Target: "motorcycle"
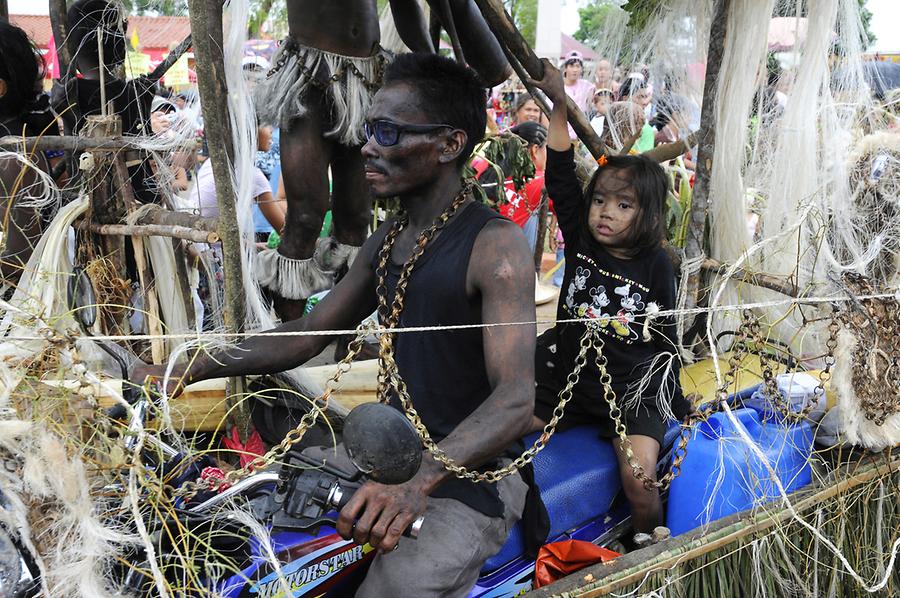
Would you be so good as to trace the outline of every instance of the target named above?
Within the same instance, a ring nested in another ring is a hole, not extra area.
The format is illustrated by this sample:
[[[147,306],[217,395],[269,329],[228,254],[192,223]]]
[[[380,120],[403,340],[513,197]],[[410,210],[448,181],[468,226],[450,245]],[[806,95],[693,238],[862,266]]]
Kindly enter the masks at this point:
[[[180,595],[215,594],[231,598],[289,596],[350,596],[355,592],[376,552],[372,547],[342,539],[335,531],[336,515],[367,478],[384,483],[402,483],[415,475],[421,460],[421,442],[409,421],[398,410],[373,402],[356,407],[345,419],[341,437],[351,469],[325,462],[299,450],[289,450],[273,469],[255,472],[216,494],[207,493],[189,501],[178,499],[171,513],[145,521],[157,562],[167,564],[162,571],[173,587],[184,587],[189,576],[195,589]],[[557,433],[533,461],[536,481],[551,522],[547,543],[572,538],[607,547],[627,532],[630,526],[629,508],[622,495],[617,460],[610,441],[599,437],[591,427],[585,426]],[[523,527],[519,522],[500,551],[486,562],[470,598],[515,597],[531,590],[536,563],[525,555]],[[40,590],[35,562],[10,530],[0,529],[0,595],[31,597]],[[209,457],[184,454],[152,435],[154,445],[146,451],[146,462],[166,475],[176,490],[212,463]],[[109,409],[109,417],[130,422],[122,443],[130,450],[152,407],[150,393],[123,385],[124,404]],[[121,590],[142,596],[156,595],[147,553],[138,550],[128,558],[132,565],[117,564],[111,568]],[[71,307],[87,335],[96,318],[91,283],[84,273],[75,273],[69,288]],[[680,427],[673,423],[666,435],[657,470],[661,476],[669,465]],[[120,366],[123,380],[127,380],[129,358],[121,347],[95,340]],[[181,539],[188,536],[205,549],[185,555]],[[404,532],[411,542],[426,522],[419,519]],[[235,515],[235,508],[251,515],[254,525]],[[534,443],[537,433],[524,438],[526,444]],[[740,393],[748,397],[752,388]]]

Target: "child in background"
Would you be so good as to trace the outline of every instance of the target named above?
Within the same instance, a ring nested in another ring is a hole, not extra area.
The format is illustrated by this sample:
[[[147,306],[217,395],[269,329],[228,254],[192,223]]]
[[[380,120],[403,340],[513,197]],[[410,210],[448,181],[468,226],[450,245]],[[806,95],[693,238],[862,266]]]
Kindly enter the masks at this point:
[[[651,97],[647,86],[642,77],[638,76],[631,76],[621,85],[619,93],[619,102],[632,102],[638,106],[643,113],[646,121],[647,113],[650,106]],[[649,123],[645,122],[641,130],[641,135],[632,148],[638,153],[646,152],[654,147],[655,130]]]
[[[598,89],[594,94],[592,102],[593,108],[593,115],[590,122],[592,127],[598,136],[602,138],[604,129],[605,119],[613,99],[613,92],[609,89]]]
[[[544,79],[533,83],[542,89],[553,103],[549,130],[546,187],[553,198],[559,224],[565,239],[566,272],[557,312],[557,320],[587,319],[604,341],[604,351],[613,394],[628,436],[624,443],[617,435],[593,351],[589,353],[560,428],[584,424],[598,426],[602,436],[611,438],[618,459],[624,492],[631,505],[634,532],[649,534],[664,522],[659,490],[647,488],[634,474],[626,455],[629,445],[646,476],[655,482],[657,461],[669,418],[682,418],[689,410],[678,381],[680,365],[675,348],[674,321],[670,318],[647,319],[655,312],[675,307],[675,278],[672,264],[661,245],[664,238],[664,205],[669,181],[659,164],[640,156],[611,156],[603,159],[584,193],[576,176],[573,150],[567,131],[565,93],[560,72],[544,60]],[[551,418],[567,376],[572,370],[587,326],[586,322],[562,323],[540,339],[536,361],[536,390],[535,429],[541,429]]]
[[[588,81],[581,78],[584,72],[583,57],[581,53],[573,50],[567,54],[563,62],[564,91],[586,115],[591,108],[591,103],[595,89],[594,85]],[[574,141],[577,137],[573,128],[569,125],[567,128],[570,139]]]

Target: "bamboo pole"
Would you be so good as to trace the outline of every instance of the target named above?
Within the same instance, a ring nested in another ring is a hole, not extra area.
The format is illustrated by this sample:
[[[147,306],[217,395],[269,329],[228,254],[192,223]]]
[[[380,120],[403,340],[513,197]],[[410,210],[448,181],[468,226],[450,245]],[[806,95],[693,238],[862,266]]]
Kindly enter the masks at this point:
[[[227,102],[228,92],[225,74],[223,47],[223,0],[189,0],[189,12],[199,89],[204,119],[204,126],[217,194],[219,213],[218,231],[221,238],[224,259],[225,309],[225,327],[228,332],[243,332],[246,310],[242,271],[242,249],[236,210],[236,200],[230,169],[234,155],[233,139]],[[243,378],[230,378],[229,383],[229,405],[233,414],[232,422],[237,428],[241,438],[246,440],[250,429],[250,414],[245,402],[234,404],[232,397],[239,396],[244,390]]]
[[[754,272],[741,268],[737,268],[734,272],[732,278],[735,280],[776,291],[784,295],[796,298],[800,296],[800,290],[790,277],[786,277],[763,273]],[[730,267],[730,266],[712,258],[706,258],[701,265],[701,270],[709,272],[722,273]]]
[[[532,79],[541,79],[543,75],[543,65],[516,27],[511,18],[504,8],[500,0],[475,0],[490,29],[497,38],[502,48],[514,56]],[[580,140],[584,143],[594,158],[598,158],[605,153],[603,145],[590,124],[586,116],[571,98],[567,97],[568,119]]]
[[[545,115],[549,118],[551,110],[549,102],[541,90],[537,89],[529,83],[529,75],[513,53],[507,48],[505,44],[500,44],[502,50],[511,66],[525,88]]]
[[[155,206],[146,210],[142,216],[137,220],[136,224],[145,225],[149,225],[153,224],[175,226],[187,228],[208,233],[217,233],[218,227],[218,223],[216,219],[196,215],[184,212],[175,212]],[[203,241],[206,242],[215,242],[219,239],[217,235],[216,241]]]
[[[159,236],[185,240],[200,243],[215,243],[219,241],[218,233],[193,229],[175,225],[155,224],[139,225],[90,223],[82,221],[75,227],[82,230],[88,230],[94,233],[106,236],[136,236],[140,237],[153,236]]]
[[[772,290],[787,296],[796,298],[800,297],[800,290],[792,277],[756,272],[742,268],[736,268],[730,279],[740,282]],[[730,265],[711,258],[705,258],[701,264],[700,269],[706,272],[721,274],[731,267]],[[667,252],[676,270],[681,267],[682,257],[678,251],[667,245]]]
[[[173,250],[177,282],[180,289],[188,321],[187,323],[190,330],[197,330],[197,314],[193,300],[190,283],[190,274],[188,264],[188,256],[187,247],[178,238],[172,238],[171,242]]]
[[[657,162],[662,163],[676,158],[684,154],[692,148],[697,142],[697,134],[692,134],[685,140],[679,140],[671,143],[661,144],[641,154]]]
[[[142,237],[132,235],[131,239],[136,267],[143,292],[144,306],[148,315],[147,320],[150,335],[151,355],[154,364],[160,364],[164,362],[166,357],[165,343],[161,337],[163,330],[161,324],[160,309],[155,281],[151,285],[151,278]],[[123,155],[118,153],[114,158],[114,176],[129,212],[136,210],[139,204],[134,194]]]
[[[210,153],[219,209],[219,233],[223,247],[224,260],[226,329],[231,332],[241,332],[245,319],[245,309],[242,273],[241,241],[237,223],[236,199],[229,168],[234,156],[233,140],[227,103],[228,91],[224,72],[222,3],[218,0],[189,0],[189,8],[196,60],[196,69],[204,119],[204,127]]]
[[[788,521],[793,517],[789,509],[782,509],[776,512],[759,509],[755,511],[743,511],[714,522],[706,530],[693,532],[622,556],[612,561],[588,567],[528,595],[540,598],[563,594],[572,597],[590,598],[606,595],[639,582],[654,572],[663,571],[702,555],[739,541],[749,536],[759,534]],[[900,470],[900,457],[887,454],[854,472],[850,472],[830,485],[796,493],[793,505],[795,512],[802,513],[838,495],[887,473]],[[585,583],[584,578],[591,576],[598,581]]]
[[[18,150],[24,147],[28,151],[62,150],[69,151],[108,151],[124,149],[140,150],[144,148],[138,142],[142,141],[146,143],[146,139],[116,136],[95,138],[75,136],[59,136],[45,135],[38,137],[4,136],[0,138],[0,148],[10,150]],[[199,142],[190,141],[185,144],[180,144],[178,149],[199,149]]]
[[[727,33],[727,20],[732,0],[717,0],[710,32],[701,118],[701,124],[698,134],[698,155],[695,181],[685,246],[685,259],[691,261],[705,255],[704,243],[709,200],[710,181],[715,147],[717,87]],[[689,274],[687,281],[682,281],[686,286],[686,300],[684,308],[690,310],[697,306],[701,273],[697,271]],[[689,329],[691,325],[686,325],[684,329]]]

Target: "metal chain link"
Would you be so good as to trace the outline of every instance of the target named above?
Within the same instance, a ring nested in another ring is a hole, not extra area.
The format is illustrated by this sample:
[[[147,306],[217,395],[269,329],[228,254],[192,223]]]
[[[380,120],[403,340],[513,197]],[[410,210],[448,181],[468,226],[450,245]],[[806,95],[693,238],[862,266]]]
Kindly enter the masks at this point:
[[[560,395],[560,400],[542,434],[531,447],[503,468],[484,472],[472,471],[455,463],[434,441],[413,405],[405,382],[399,373],[394,356],[395,333],[386,332],[381,334],[380,343],[378,384],[379,400],[386,403],[389,399],[389,387],[393,385],[406,416],[413,425],[429,454],[448,471],[459,478],[477,482],[493,483],[513,473],[533,460],[534,456],[544,448],[564,414],[566,404],[571,400],[573,389],[587,360],[587,353],[591,346],[591,338],[596,332],[589,325],[581,340],[581,350],[576,359],[575,369],[567,377],[567,383]],[[449,208],[432,226],[420,235],[413,252],[401,271],[392,301],[388,302],[387,279],[388,265],[392,248],[398,236],[407,223],[405,217],[398,218],[386,236],[380,252],[376,273],[378,284],[376,291],[379,302],[378,312],[384,328],[392,328],[398,325],[403,308],[406,289],[416,262],[424,252],[426,245],[454,214],[471,190],[471,184],[467,183]]]
[[[668,472],[659,480],[655,480],[646,474],[643,467],[634,456],[632,444],[627,434],[627,430],[610,384],[611,378],[606,370],[607,359],[601,354],[602,340],[597,349],[597,365],[601,372],[601,380],[604,385],[604,398],[608,404],[621,447],[632,470],[634,477],[641,481],[647,490],[665,490],[681,472],[681,467],[687,455],[687,447],[693,432],[693,428],[698,422],[705,421],[713,414],[722,410],[723,403],[727,401],[729,394],[728,390],[734,383],[737,372],[748,351],[746,341],[750,331],[750,321],[745,313],[729,358],[729,368],[723,376],[723,381],[716,391],[717,400],[699,411],[690,414],[681,422],[681,432],[678,443],[673,452],[672,464]]]
[[[502,468],[483,472],[473,471],[457,464],[435,442],[412,404],[405,381],[400,376],[394,361],[390,360],[388,365],[390,382],[394,385],[406,416],[415,428],[425,448],[437,462],[456,477],[476,482],[494,483],[515,472],[532,461],[553,435],[558,424],[564,415],[566,405],[571,400],[574,387],[579,381],[580,374],[587,361],[587,353],[591,346],[591,340],[597,333],[590,325],[580,340],[580,350],[575,362],[575,368],[567,377],[567,384],[561,392],[559,402],[553,412],[553,417],[545,426],[542,433],[530,448],[526,450],[518,457]]]
[[[513,473],[533,460],[553,435],[577,384],[591,348],[595,349],[595,360],[604,389],[604,400],[608,403],[617,434],[635,477],[641,480],[647,489],[666,488],[680,472],[694,424],[707,418],[721,408],[721,402],[727,400],[729,387],[733,384],[736,373],[747,351],[746,342],[752,321],[747,310],[729,360],[730,368],[717,392],[718,403],[687,416],[683,422],[679,443],[673,453],[673,463],[669,472],[658,482],[647,476],[634,454],[606,366],[607,360],[603,352],[604,343],[596,326],[589,323],[580,341],[580,350],[573,370],[567,377],[567,384],[560,393],[559,402],[543,432],[533,445],[505,467],[485,472],[472,471],[455,463],[434,441],[413,405],[405,382],[400,375],[393,354],[394,333],[383,333],[381,340],[379,363],[379,397],[381,402],[388,402],[388,386],[393,385],[408,420],[412,423],[429,454],[455,477],[472,481],[493,483]],[[403,293],[416,261],[424,250],[422,237],[409,261],[405,264],[389,312],[388,308],[386,276],[391,247],[403,225],[399,219],[385,238],[376,272],[378,279],[379,316],[388,328],[396,326],[403,308]]]
[[[837,315],[837,311],[833,312],[828,326],[829,336],[826,342],[826,354],[824,359],[825,365],[819,372],[817,385],[813,392],[813,397],[798,411],[794,411],[788,401],[782,394],[780,389],[770,361],[766,353],[762,348],[766,343],[761,334],[759,322],[750,310],[745,310],[745,320],[750,321],[750,333],[758,350],[765,391],[769,400],[777,411],[788,421],[796,422],[805,420],[814,409],[818,406],[820,401],[825,395],[825,386],[831,378],[831,371],[835,363],[835,351],[837,344],[837,335],[841,327]]]
[[[336,371],[326,383],[325,392],[313,402],[312,409],[303,416],[297,426],[288,432],[283,440],[263,455],[256,457],[244,467],[230,471],[222,478],[206,478],[183,484],[173,494],[188,500],[200,490],[216,491],[224,485],[231,485],[258,470],[269,466],[282,457],[296,444],[301,441],[307,429],[315,424],[318,418],[327,406],[334,388],[344,373],[350,370],[352,362],[361,350],[365,337],[376,331],[376,324],[369,322],[358,326],[356,338],[349,344],[347,355],[338,363]],[[395,294],[393,311],[383,325],[388,328],[393,327],[399,320],[409,276],[416,261],[424,252],[425,246],[458,210],[471,191],[472,183],[467,182],[447,210],[442,213],[431,227],[420,234],[414,254],[407,263]],[[404,214],[400,216],[386,237],[381,252],[377,271],[382,281],[386,273],[390,251],[398,235],[409,220]],[[383,318],[382,302],[386,300],[386,290],[379,285],[377,291],[379,298],[379,316]],[[381,339],[394,337],[389,333],[383,333]],[[384,378],[379,371],[379,382]]]
[[[466,181],[460,191],[448,207],[434,222],[432,226],[420,233],[412,253],[404,265],[396,286],[393,299],[389,310],[388,294],[386,281],[391,253],[398,236],[408,224],[408,214],[401,212],[384,238],[375,272],[378,282],[376,289],[379,321],[384,328],[390,329],[398,326],[404,305],[406,290],[413,270],[417,262],[423,254],[427,245],[455,214],[471,193],[473,186],[472,181]],[[378,395],[384,403],[388,394],[388,384],[387,371],[384,365],[386,358],[393,359],[393,345],[395,333],[385,332],[380,335],[378,386]]]

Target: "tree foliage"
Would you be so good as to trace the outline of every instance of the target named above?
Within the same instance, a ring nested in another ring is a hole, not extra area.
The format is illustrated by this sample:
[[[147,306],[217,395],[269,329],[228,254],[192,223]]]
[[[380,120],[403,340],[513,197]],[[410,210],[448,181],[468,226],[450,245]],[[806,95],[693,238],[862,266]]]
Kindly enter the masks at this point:
[[[530,46],[534,47],[536,40],[536,30],[538,6],[537,0],[504,0],[504,6],[512,18],[516,26]]]
[[[583,43],[589,43],[596,40],[611,12],[619,10],[620,1],[610,0],[595,0],[589,4],[579,9],[579,28],[573,36]],[[620,7],[629,14],[628,28],[632,34],[642,31],[650,21],[651,17],[661,4],[662,0],[629,0]]]
[[[589,43],[596,40],[598,32],[601,31],[610,11],[616,8],[607,1],[601,0],[592,3],[578,9],[579,17],[579,29],[574,33],[574,37],[579,41],[583,43]]]

